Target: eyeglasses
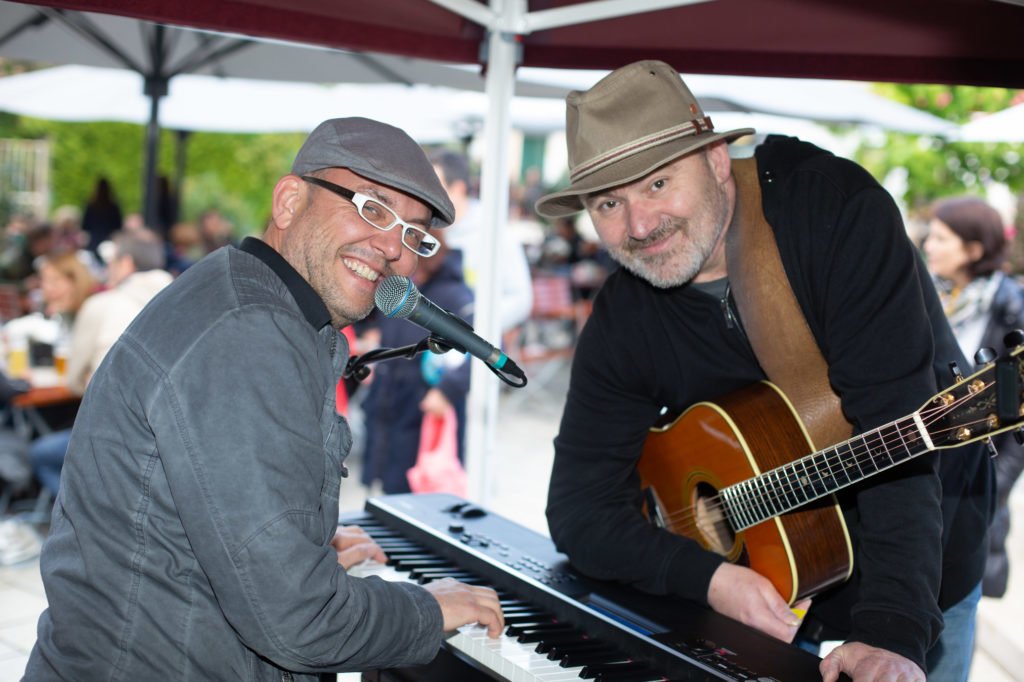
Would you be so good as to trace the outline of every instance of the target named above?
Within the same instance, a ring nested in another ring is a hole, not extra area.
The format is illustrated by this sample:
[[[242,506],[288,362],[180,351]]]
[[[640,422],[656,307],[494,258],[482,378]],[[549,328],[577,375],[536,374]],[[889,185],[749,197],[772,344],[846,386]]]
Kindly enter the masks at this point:
[[[439,250],[441,245],[438,239],[421,228],[405,222],[389,207],[374,199],[323,179],[313,176],[299,176],[302,180],[322,188],[348,200],[355,205],[361,218],[374,227],[387,232],[397,225],[402,226],[402,244],[420,257],[431,257]]]

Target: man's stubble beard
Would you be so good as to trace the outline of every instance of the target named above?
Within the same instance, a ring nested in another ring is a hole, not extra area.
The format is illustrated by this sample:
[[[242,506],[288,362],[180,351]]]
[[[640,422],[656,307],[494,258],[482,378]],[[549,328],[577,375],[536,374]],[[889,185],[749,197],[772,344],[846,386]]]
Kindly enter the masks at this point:
[[[726,226],[726,193],[717,183],[709,182],[698,212],[694,219],[665,218],[659,226],[643,240],[634,240],[627,235],[622,245],[608,248],[610,255],[629,271],[657,288],[669,288],[679,286],[688,282],[698,275],[713,253]],[[677,232],[683,232],[683,240],[667,251],[647,256],[643,252],[644,247],[668,237]]]
[[[347,269],[342,260],[346,254],[345,247],[335,248],[331,259],[326,259],[323,255],[333,248],[325,237],[329,228],[319,224],[308,224],[304,226],[307,234],[299,243],[298,247],[285,256],[322,299],[331,316],[332,326],[340,328],[366,318],[373,311],[374,305],[372,300],[357,308],[355,302],[346,297],[338,283],[338,269]],[[380,277],[386,277],[391,271],[387,270]]]

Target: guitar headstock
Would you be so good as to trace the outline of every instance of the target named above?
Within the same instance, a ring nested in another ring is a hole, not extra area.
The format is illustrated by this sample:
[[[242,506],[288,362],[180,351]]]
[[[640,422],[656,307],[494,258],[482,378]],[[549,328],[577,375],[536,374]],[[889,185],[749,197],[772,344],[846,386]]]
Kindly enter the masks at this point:
[[[1024,426],[1024,331],[1007,334],[1006,343],[1011,347],[1004,357],[995,358],[993,352],[980,353],[977,357],[986,361],[976,372],[965,378],[958,376],[955,384],[937,394],[921,408],[920,415],[935,447],[955,447]]]

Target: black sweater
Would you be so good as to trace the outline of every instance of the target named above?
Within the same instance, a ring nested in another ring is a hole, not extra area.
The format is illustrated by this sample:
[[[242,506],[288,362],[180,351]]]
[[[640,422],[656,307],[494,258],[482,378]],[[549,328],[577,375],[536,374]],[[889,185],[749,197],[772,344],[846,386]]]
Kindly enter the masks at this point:
[[[652,593],[677,595],[706,604],[710,578],[723,559],[689,540],[652,527],[641,514],[641,497],[635,465],[647,433],[664,406],[671,414],[765,378],[741,327],[727,318],[725,302],[691,285],[658,290],[622,268],[609,278],[599,295],[576,352],[568,398],[555,448],[547,512],[552,538],[582,572],[601,578],[620,580]],[[859,166],[792,138],[770,137],[756,152],[765,215],[774,230],[787,276],[829,367],[830,380],[848,418],[860,433],[914,412],[937,391],[936,376],[948,375],[947,361],[962,358],[891,197]],[[852,580],[817,597],[804,625],[811,637],[852,639],[897,652],[924,667],[924,653],[941,631],[941,609],[964,597],[981,579],[991,491],[991,467],[978,448],[961,448],[942,460],[943,480],[936,476],[938,455],[922,456],[838,494],[856,552]],[[951,543],[941,593],[943,542]]]

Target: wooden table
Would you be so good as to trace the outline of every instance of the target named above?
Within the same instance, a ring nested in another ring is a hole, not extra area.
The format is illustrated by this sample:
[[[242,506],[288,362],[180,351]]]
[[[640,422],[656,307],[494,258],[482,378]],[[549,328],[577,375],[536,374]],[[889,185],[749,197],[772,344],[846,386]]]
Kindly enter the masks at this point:
[[[15,428],[30,438],[34,436],[49,434],[53,430],[41,414],[40,409],[56,406],[78,404],[82,398],[61,384],[56,386],[34,387],[24,393],[18,395],[11,399],[12,414]]]

